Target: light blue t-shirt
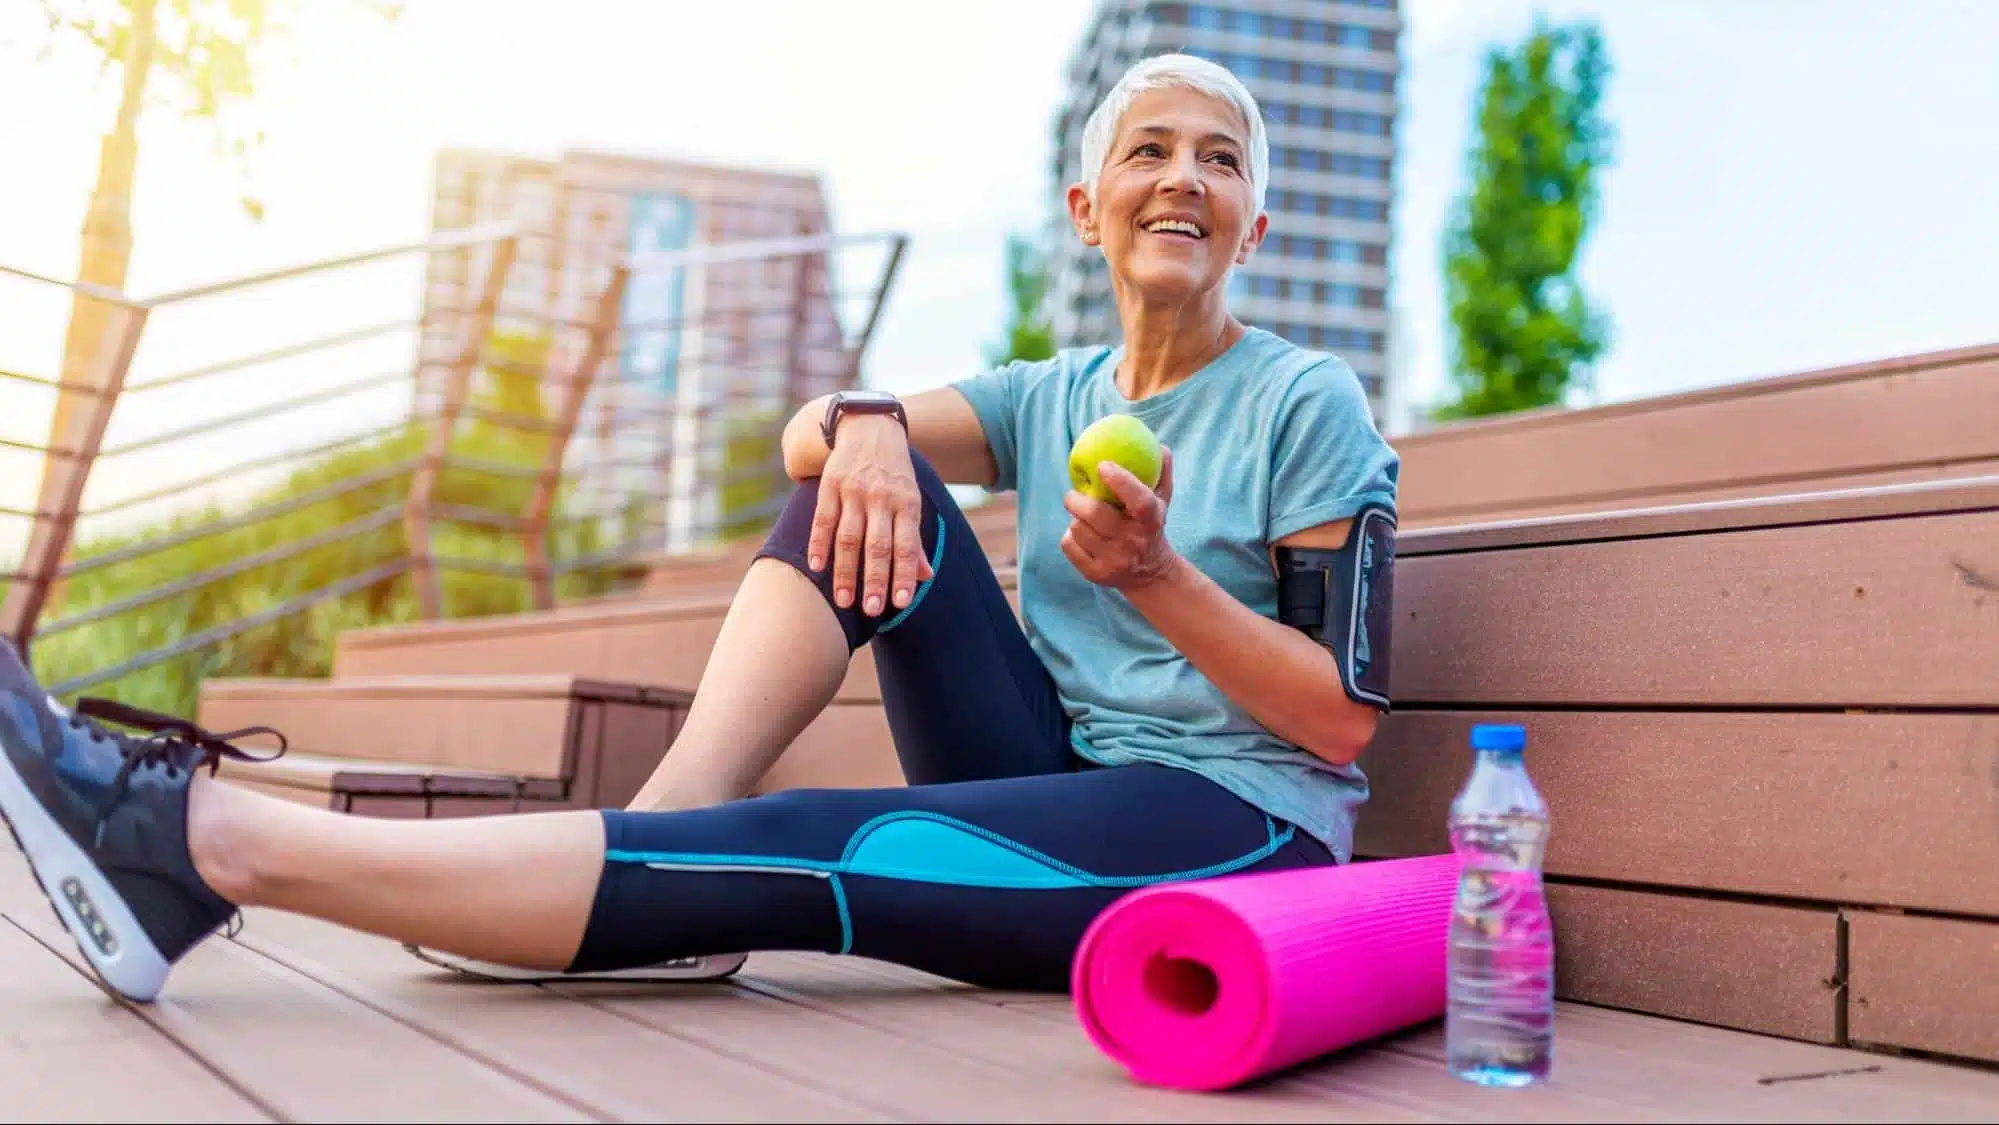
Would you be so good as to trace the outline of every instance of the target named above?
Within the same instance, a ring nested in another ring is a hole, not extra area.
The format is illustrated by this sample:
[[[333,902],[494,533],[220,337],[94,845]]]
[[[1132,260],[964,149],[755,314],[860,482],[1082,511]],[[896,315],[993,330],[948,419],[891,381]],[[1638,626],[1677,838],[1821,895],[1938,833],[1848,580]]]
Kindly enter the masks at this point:
[[[1118,389],[1114,376],[1122,348],[1071,348],[1046,361],[1016,362],[955,384],[977,412],[998,467],[995,489],[1018,491],[1019,601],[1027,637],[1051,673],[1072,722],[1074,747],[1084,758],[1108,765],[1151,762],[1190,768],[1324,842],[1342,863],[1350,858],[1354,819],[1369,791],[1360,769],[1332,765],[1270,733],[1171,646],[1120,592],[1094,584],[1077,572],[1058,546],[1071,518],[1062,503],[1070,487],[1067,457],[1077,433],[1106,413],[1127,412],[1143,419],[1173,452],[1175,485],[1165,532],[1177,553],[1257,613],[1275,619],[1278,587],[1267,545],[1302,529],[1353,516],[1369,501],[1394,508],[1400,458],[1377,431],[1356,374],[1338,357],[1305,349],[1255,328],[1194,376],[1164,392],[1133,403]]]

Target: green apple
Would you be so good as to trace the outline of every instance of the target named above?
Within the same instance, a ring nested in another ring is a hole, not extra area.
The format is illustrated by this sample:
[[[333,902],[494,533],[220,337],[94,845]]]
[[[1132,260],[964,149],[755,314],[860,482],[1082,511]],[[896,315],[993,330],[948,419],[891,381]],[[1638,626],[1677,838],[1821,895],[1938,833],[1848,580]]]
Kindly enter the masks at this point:
[[[1075,490],[1123,509],[1113,490],[1099,477],[1098,466],[1106,460],[1123,467],[1149,488],[1156,487],[1163,469],[1163,447],[1151,429],[1140,418],[1125,414],[1111,414],[1099,419],[1083,430],[1074,443],[1069,458],[1070,475]]]

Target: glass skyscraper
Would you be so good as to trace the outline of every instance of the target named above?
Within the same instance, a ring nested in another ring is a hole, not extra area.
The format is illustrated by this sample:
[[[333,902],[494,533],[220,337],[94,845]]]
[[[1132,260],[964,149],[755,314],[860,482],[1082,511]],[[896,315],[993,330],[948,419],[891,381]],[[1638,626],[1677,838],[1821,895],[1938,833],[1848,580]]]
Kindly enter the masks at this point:
[[[1228,66],[1253,93],[1263,111],[1270,144],[1269,230],[1262,248],[1232,275],[1231,307],[1240,319],[1303,345],[1337,353],[1360,375],[1379,421],[1386,400],[1391,319],[1387,305],[1401,19],[1395,0],[1213,0],[1199,3],[1152,0],[1100,0],[1084,37],[1069,61],[1068,92],[1055,123],[1054,228],[1049,233],[1051,280],[1048,309],[1059,345],[1113,343],[1119,330],[1106,266],[1098,249],[1082,245],[1069,226],[1062,195],[1080,176],[1080,135],[1090,111],[1129,65],[1143,57],[1180,50]]]

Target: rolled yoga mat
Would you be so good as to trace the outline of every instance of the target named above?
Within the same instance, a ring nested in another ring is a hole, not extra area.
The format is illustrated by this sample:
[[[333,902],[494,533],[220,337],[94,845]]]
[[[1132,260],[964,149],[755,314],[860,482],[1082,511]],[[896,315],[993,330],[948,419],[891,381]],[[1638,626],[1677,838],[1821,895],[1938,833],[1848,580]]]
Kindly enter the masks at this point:
[[[1088,928],[1075,957],[1071,979],[1076,1013],[1095,1044],[1142,1084],[1192,1090],[1225,1089],[1332,1051],[1443,1015],[1445,1007],[1449,921],[1462,861],[1447,854],[1210,879],[1144,888],[1113,903]]]

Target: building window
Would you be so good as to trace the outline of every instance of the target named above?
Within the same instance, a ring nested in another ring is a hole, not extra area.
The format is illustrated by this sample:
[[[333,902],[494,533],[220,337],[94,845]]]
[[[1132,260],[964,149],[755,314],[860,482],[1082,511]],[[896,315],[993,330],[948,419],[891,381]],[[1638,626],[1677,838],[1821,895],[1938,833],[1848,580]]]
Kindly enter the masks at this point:
[[[1336,44],[1341,46],[1380,50],[1394,50],[1395,34],[1389,31],[1323,21],[1217,8],[1207,4],[1163,4],[1155,9],[1154,22],[1169,26],[1184,26],[1287,40]],[[1384,0],[1367,6],[1387,8],[1393,5]]]
[[[1331,115],[1331,128],[1337,131],[1368,135],[1387,136],[1391,134],[1391,121],[1386,115],[1352,110],[1332,110]]]
[[[1324,170],[1337,174],[1384,180],[1389,178],[1389,162],[1383,158],[1343,153],[1331,154],[1330,167]]]
[[[1385,338],[1383,333],[1338,326],[1275,323],[1267,326],[1267,330],[1301,346],[1364,354],[1379,355],[1383,352]],[[1379,378],[1362,375],[1363,383],[1373,378],[1378,386]]]
[[[1357,263],[1363,260],[1364,248],[1360,243],[1342,239],[1331,239],[1291,234],[1276,234],[1267,239],[1266,246],[1280,256],[1311,260],[1329,260],[1346,263]]]
[[[1384,201],[1325,195],[1316,193],[1281,188],[1270,190],[1268,197],[1269,210],[1302,215],[1313,215],[1370,221],[1385,221],[1388,216],[1388,204]]]
[[[1233,52],[1189,48],[1188,52],[1215,61],[1243,79],[1268,79],[1319,87],[1329,87],[1367,92],[1388,93],[1394,90],[1393,77],[1385,71],[1270,58]]]
[[[1366,92],[1389,92],[1392,88],[1392,82],[1389,75],[1379,71],[1340,67],[1332,68],[1332,84],[1338,88],[1351,89]]]
[[[1314,116],[1317,107],[1302,106],[1273,101],[1259,102],[1267,123],[1310,126],[1315,124]]]
[[[1330,197],[1331,213],[1337,217],[1369,221],[1385,221],[1387,217],[1388,205],[1385,201],[1360,199],[1347,197]]]
[[[1273,166],[1384,180],[1389,177],[1389,162],[1383,158],[1344,153],[1329,153],[1310,149],[1272,148],[1271,159]]]

